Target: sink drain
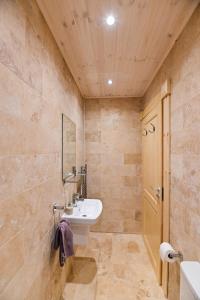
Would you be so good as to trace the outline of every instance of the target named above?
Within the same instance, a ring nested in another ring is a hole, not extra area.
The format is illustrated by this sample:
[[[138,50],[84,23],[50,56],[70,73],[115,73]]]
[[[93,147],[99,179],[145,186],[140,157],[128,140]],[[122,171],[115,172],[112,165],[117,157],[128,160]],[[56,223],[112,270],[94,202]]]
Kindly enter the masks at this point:
[[[82,217],[87,217],[87,215],[85,214],[83,214]]]

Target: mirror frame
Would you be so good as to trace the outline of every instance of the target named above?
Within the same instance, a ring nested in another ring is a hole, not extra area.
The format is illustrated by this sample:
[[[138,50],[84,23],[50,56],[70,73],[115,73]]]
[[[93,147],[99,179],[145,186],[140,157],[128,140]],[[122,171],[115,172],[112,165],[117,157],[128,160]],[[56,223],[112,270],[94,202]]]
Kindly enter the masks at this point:
[[[67,178],[74,177],[76,172],[76,162],[75,160],[75,165],[73,166],[71,166],[71,172],[72,174],[68,176],[64,176],[64,158],[63,160],[64,154],[64,141],[63,143],[64,139],[64,118],[68,118],[72,123],[74,123],[75,127],[75,142],[76,140],[76,125],[70,118],[63,113],[62,114],[62,154],[61,152],[62,157],[61,161],[62,165],[62,181],[65,183],[67,179]],[[75,151],[75,158],[76,156],[76,149]]]

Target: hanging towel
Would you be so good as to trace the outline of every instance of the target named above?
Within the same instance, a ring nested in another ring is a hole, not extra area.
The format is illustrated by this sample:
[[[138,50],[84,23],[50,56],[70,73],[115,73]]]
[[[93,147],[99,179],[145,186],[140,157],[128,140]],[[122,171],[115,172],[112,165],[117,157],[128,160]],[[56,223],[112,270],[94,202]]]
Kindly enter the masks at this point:
[[[54,240],[54,248],[56,251],[59,247],[59,256],[60,266],[64,266],[65,262],[66,259],[70,256],[74,255],[73,242],[73,234],[71,230],[69,221],[66,220],[68,219],[63,218],[59,223],[56,229]]]

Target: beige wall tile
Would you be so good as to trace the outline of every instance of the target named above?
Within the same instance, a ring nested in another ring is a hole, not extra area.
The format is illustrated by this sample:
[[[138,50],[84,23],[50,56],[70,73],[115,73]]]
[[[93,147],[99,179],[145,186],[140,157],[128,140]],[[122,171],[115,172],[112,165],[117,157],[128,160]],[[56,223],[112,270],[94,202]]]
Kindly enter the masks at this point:
[[[0,295],[4,289],[11,279],[15,276],[19,269],[23,266],[24,260],[24,240],[23,231],[18,233],[15,237],[11,239],[6,243],[2,246],[0,248],[0,262],[1,266],[0,281]]]
[[[101,133],[102,132],[98,131],[90,130],[92,131],[87,131],[85,135],[85,140],[89,142],[100,142],[101,140]]]
[[[1,83],[0,92],[0,117],[1,121],[0,132],[1,145],[0,150],[0,208],[1,212],[0,221],[0,257],[1,261],[0,278],[0,299],[8,300],[37,299],[59,299],[66,279],[67,267],[61,269],[58,262],[58,255],[51,252],[51,242],[53,234],[54,225],[58,220],[58,214],[54,217],[52,213],[52,206],[55,201],[61,204],[69,202],[76,189],[76,184],[63,186],[61,178],[61,114],[64,113],[76,123],[77,131],[77,166],[83,165],[84,123],[84,102],[70,73],[35,1],[0,1],[0,79]]]
[[[88,166],[88,197],[101,198],[104,207],[102,216],[98,222],[93,228],[94,231],[109,232],[141,232],[141,219],[134,220],[134,213],[137,209],[138,215],[142,208],[135,200],[137,194],[138,202],[141,202],[141,144],[140,121],[141,99],[89,99],[85,101],[85,135],[86,139],[85,146],[85,153]]]
[[[124,156],[124,164],[137,164],[135,163],[141,164],[141,154],[139,153],[140,154],[125,153]]]

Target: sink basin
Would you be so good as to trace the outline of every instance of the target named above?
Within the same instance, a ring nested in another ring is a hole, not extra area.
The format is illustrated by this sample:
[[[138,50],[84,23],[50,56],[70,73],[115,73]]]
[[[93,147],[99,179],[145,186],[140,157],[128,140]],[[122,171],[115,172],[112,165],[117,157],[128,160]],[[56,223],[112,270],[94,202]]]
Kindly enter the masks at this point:
[[[101,200],[97,199],[85,199],[82,201],[77,201],[77,206],[73,208],[73,214],[69,215],[64,213],[62,217],[66,218],[73,224],[80,224],[91,225],[96,223],[98,219],[101,214],[103,208]]]

